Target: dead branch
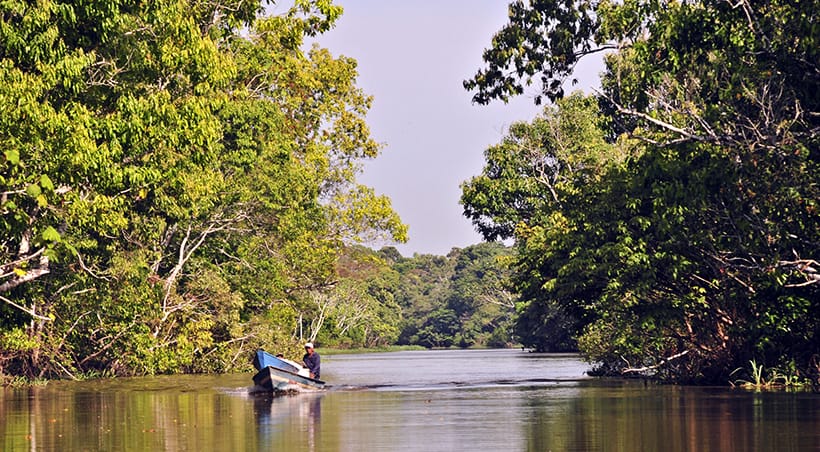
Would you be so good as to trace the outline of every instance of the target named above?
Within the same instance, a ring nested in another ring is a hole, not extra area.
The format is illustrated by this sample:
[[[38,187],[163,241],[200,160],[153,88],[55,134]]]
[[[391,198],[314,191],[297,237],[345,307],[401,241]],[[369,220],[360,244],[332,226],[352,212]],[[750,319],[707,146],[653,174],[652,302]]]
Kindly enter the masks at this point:
[[[479,300],[485,303],[493,304],[501,306],[510,309],[515,307],[515,302],[513,294],[505,290],[500,290],[497,295],[491,294],[483,294],[479,296]]]
[[[27,308],[18,304],[11,300],[0,295],[0,300],[1,300],[9,305],[14,307],[37,319],[45,321],[50,321],[53,319],[36,313],[34,307],[30,308]]]
[[[654,365],[650,366],[646,366],[638,368],[629,368],[622,370],[622,374],[633,373],[640,373],[655,370],[668,363],[689,353],[690,350],[687,350],[665,358],[658,363]]]
[[[31,281],[49,273],[48,262],[47,258],[43,257],[41,260],[41,267],[26,271],[25,275],[12,279],[0,285],[0,293],[8,291],[27,282]]]
[[[806,278],[806,281],[799,283],[793,283],[784,285],[784,287],[790,287],[790,288],[807,286],[815,284],[820,284],[820,273],[817,268],[820,264],[816,260],[810,259],[799,259],[799,258],[793,261],[779,261],[777,265],[779,267],[790,267],[799,273],[803,274]]]

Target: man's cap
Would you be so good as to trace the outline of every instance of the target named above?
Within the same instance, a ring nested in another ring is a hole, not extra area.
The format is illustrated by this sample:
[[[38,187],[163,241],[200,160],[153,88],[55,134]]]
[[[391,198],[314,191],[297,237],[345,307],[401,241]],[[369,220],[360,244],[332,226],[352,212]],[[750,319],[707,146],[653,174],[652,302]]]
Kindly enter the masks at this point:
[[[307,348],[312,348],[310,349],[314,348],[313,343],[309,342],[307,342],[304,347]]]

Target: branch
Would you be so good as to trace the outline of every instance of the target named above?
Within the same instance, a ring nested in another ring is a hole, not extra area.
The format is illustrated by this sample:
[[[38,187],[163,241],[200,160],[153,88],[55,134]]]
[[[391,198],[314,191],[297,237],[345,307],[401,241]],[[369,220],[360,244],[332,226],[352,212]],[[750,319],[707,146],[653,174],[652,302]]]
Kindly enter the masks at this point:
[[[606,44],[608,45],[603,45],[594,49],[590,49],[582,51],[578,51],[573,53],[577,60],[584,56],[590,55],[604,51],[611,50],[618,50],[622,49],[622,46],[615,44]]]
[[[619,113],[636,117],[641,118],[651,123],[675,133],[676,133],[688,139],[699,141],[707,141],[706,137],[694,134],[671,124],[652,117],[648,114],[625,108],[617,103],[613,102]]]
[[[47,260],[46,262],[46,266],[42,268],[38,268],[27,271],[25,275],[8,281],[0,285],[0,293],[8,291],[20,285],[38,278],[51,272],[50,271],[47,265]]]
[[[129,330],[125,329],[116,334],[114,337],[109,338],[108,343],[99,348],[93,353],[85,357],[78,365],[83,366],[88,362],[93,359],[99,356],[108,349],[114,345],[115,345],[115,341]],[[105,337],[100,340],[106,339]]]
[[[52,321],[52,319],[48,317],[40,315],[35,312],[34,308],[27,308],[16,303],[11,300],[4,297],[0,295],[0,300],[1,300],[10,305],[16,308],[37,319],[47,321]]]
[[[11,262],[5,263],[7,264],[0,265],[0,268],[6,269],[7,268],[13,268],[23,263],[31,260],[43,253],[45,250],[45,248],[41,248],[34,253],[27,254],[23,257]],[[4,277],[10,275],[8,274],[0,275],[0,277]]]
[[[73,380],[77,381],[78,379],[77,377],[62,365],[59,361],[60,360],[54,360],[53,362],[67,375]]]
[[[646,372],[651,370],[655,370],[668,363],[689,353],[690,350],[686,350],[679,353],[666,358],[665,358],[655,365],[638,368],[629,368],[622,370],[622,374],[631,373],[637,373]]]
[[[496,297],[491,293],[481,294],[478,298],[482,301],[486,303],[498,305],[507,308],[515,308],[515,303],[513,294],[505,290],[500,290]]]
[[[777,265],[779,267],[793,267],[798,272],[804,274],[807,279],[805,282],[788,284],[784,285],[784,287],[802,287],[814,284],[820,284],[820,274],[816,267],[820,265],[818,262],[812,259],[799,259],[792,261],[779,261]]]
[[[229,253],[223,248],[219,248],[218,251],[225,256],[234,261],[249,269],[253,270],[254,268],[252,265],[245,260],[238,257],[234,256]]]
[[[194,243],[189,245],[189,241],[192,237],[193,224],[189,224],[187,228],[184,236],[180,244],[176,263],[168,275],[164,284],[164,294],[162,302],[162,311],[163,315],[152,334],[157,338],[162,325],[169,317],[174,312],[192,304],[193,302],[185,303],[169,308],[168,303],[171,293],[180,274],[184,266],[192,256],[197,249],[205,242],[206,238],[212,234],[225,230],[229,230],[231,225],[247,218],[245,213],[241,212],[232,218],[225,220],[218,218],[209,221],[205,229],[198,233]]]
[[[100,279],[108,281],[110,280],[110,278],[103,276],[98,276],[89,268],[85,265],[83,260],[80,254],[76,249],[72,248],[76,255],[78,260],[78,262],[81,268],[94,278],[96,279]]]

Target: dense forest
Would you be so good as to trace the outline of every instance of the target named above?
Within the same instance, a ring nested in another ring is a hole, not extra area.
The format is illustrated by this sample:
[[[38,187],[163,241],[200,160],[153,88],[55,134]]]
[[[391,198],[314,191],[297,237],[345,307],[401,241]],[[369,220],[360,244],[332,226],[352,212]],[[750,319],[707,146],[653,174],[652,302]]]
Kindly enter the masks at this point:
[[[340,257],[338,265],[339,281],[323,293],[316,303],[326,306],[323,325],[313,334],[319,343],[341,347],[375,347],[391,345],[414,345],[430,348],[453,347],[506,347],[518,345],[514,338],[515,296],[505,288],[509,277],[505,261],[512,255],[512,249],[499,243],[482,243],[461,249],[455,248],[445,256],[418,254],[409,258],[404,257],[392,246],[376,251],[360,246],[346,248]]]
[[[736,369],[776,369],[780,379],[820,382],[820,47],[817,1],[698,0],[679,2],[629,0],[512,1],[509,22],[497,33],[483,56],[486,66],[464,83],[479,104],[509,99],[540,83],[536,101],[553,101],[533,122],[515,124],[501,143],[486,150],[484,171],[463,184],[463,210],[487,239],[514,239],[517,253],[512,264],[513,291],[519,292],[517,330],[524,344],[548,351],[554,344],[553,332],[569,326],[581,352],[604,374],[646,375],[678,382],[724,383],[737,377]],[[579,59],[606,51],[600,91],[591,96],[563,92]]]
[[[267,15],[261,3],[242,0],[143,2],[45,0],[0,3],[0,308],[0,374],[44,378],[79,378],[84,376],[223,371],[246,367],[251,351],[258,347],[288,349],[321,317],[316,301],[337,282],[336,263],[344,245],[380,238],[403,242],[407,231],[387,200],[355,181],[362,161],[376,156],[381,148],[371,137],[364,117],[372,100],[356,86],[356,62],[319,48],[302,49],[305,38],[330,29],[343,10],[327,0],[296,0],[284,14]]]
[[[332,28],[344,10],[330,0],[294,0],[279,14],[270,14],[261,1],[234,0],[149,2],[44,0],[0,3],[0,380],[246,370],[257,347],[298,356],[301,340],[341,348],[417,345],[428,347],[529,347],[542,351],[578,350],[603,374],[650,376],[672,382],[727,383],[750,365],[820,385],[820,138],[820,30],[817,25],[818,1],[512,1],[509,22],[492,38],[482,68],[463,84],[478,105],[505,100],[541,83],[534,100],[550,102],[536,119],[511,125],[501,142],[485,150],[486,168],[461,186],[463,211],[487,241],[442,255],[402,256],[393,246],[372,250],[367,244],[404,242],[408,231],[386,198],[356,181],[362,164],[380,153],[365,120],[372,99],[356,85],[356,61],[304,42]],[[606,52],[600,91],[593,94],[564,93],[579,59]]]
[[[403,242],[408,232],[385,198],[355,181],[363,161],[376,157],[381,147],[371,138],[365,118],[372,99],[356,87],[356,61],[305,44],[305,39],[330,29],[343,10],[327,0],[297,0],[280,15],[267,14],[262,2],[220,1],[125,2],[48,0],[0,3],[0,330],[0,377],[38,379],[190,372],[223,372],[249,368],[251,353],[259,347],[298,356],[301,341],[312,340],[326,347],[370,347],[397,344],[428,346],[505,346],[512,342],[513,298],[502,286],[506,276],[498,261],[510,251],[500,244],[480,244],[442,256],[403,257],[392,247],[377,252],[356,244],[378,241]]]

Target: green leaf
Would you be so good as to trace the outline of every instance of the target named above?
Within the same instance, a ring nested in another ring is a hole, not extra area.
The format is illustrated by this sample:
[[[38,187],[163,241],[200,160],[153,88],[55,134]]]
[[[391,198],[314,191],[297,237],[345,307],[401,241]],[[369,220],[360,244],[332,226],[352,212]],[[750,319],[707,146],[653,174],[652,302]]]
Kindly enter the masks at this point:
[[[60,242],[61,238],[60,234],[52,227],[50,226],[43,230],[41,234],[41,238],[45,241],[50,242]]]
[[[37,198],[41,193],[42,191],[40,187],[36,184],[30,184],[26,189],[26,194],[33,198]]]
[[[59,262],[60,255],[59,254],[54,248],[48,248],[43,252],[44,256],[48,258],[51,263]]]
[[[53,183],[49,177],[47,175],[43,174],[40,179],[40,185],[44,190],[49,191],[54,191],[54,187]]]
[[[20,156],[19,157],[19,152],[15,150],[8,150],[4,152],[4,155],[7,161],[13,165],[15,165],[19,164]]]

